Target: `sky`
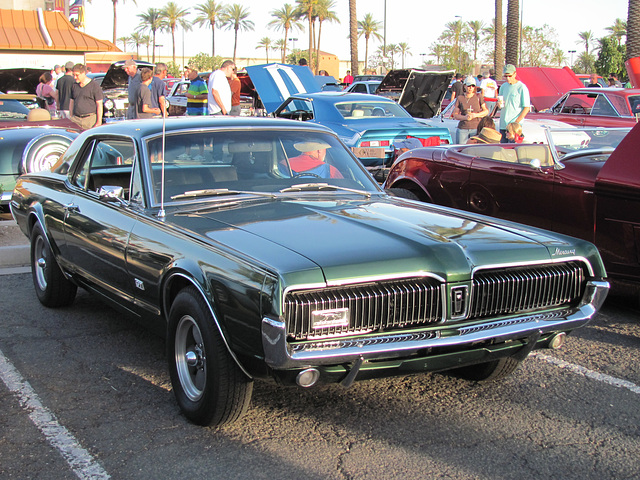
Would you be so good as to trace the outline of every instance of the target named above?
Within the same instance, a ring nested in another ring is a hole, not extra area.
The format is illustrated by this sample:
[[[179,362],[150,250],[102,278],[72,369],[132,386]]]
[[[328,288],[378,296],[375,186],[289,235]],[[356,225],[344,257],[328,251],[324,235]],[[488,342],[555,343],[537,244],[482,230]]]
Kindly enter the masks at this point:
[[[427,56],[431,44],[435,43],[447,24],[460,18],[464,21],[480,20],[489,25],[494,15],[495,0],[455,0],[451,2],[440,2],[425,0],[357,0],[357,17],[360,21],[368,12],[383,25],[386,4],[386,43],[407,42],[411,54],[406,57],[406,67],[419,67]],[[574,60],[584,47],[579,41],[578,32],[591,30],[597,39],[609,33],[605,30],[618,18],[627,19],[628,0],[553,0],[520,0],[524,25],[541,28],[545,23],[555,29],[560,48],[565,51],[568,61],[573,56]],[[266,27],[273,18],[270,13],[288,3],[295,5],[295,0],[230,0],[221,2],[227,4],[237,3],[248,9],[256,30],[250,32],[239,32],[237,57],[265,58],[265,50],[256,46],[264,36],[275,41],[283,37],[283,33]],[[336,55],[341,61],[350,59],[348,35],[349,23],[348,0],[335,0],[335,11],[340,23],[323,23],[320,49]],[[113,25],[113,0],[93,0],[86,4],[85,32],[97,38],[111,40]],[[152,7],[161,8],[169,2],[149,0],[118,0],[117,5],[117,37],[126,36],[134,32],[140,21],[137,15]],[[176,35],[176,49],[177,63],[181,63],[183,51],[186,59],[200,52],[211,53],[211,30],[194,27],[193,31],[184,34],[184,48],[181,32]],[[234,31],[216,29],[216,54],[226,58],[233,57]],[[156,43],[164,46],[159,50],[162,56],[171,54],[171,35],[163,33],[158,35]],[[288,37],[297,39],[295,48],[306,49],[308,45],[308,31],[289,33]],[[191,19],[197,17],[193,7],[205,0],[175,0],[179,5],[192,11]],[[365,42],[363,37],[358,42],[359,59],[364,62]],[[383,43],[372,39],[369,42],[369,55]],[[278,52],[269,52],[270,61],[278,56]],[[507,0],[503,0],[505,23]],[[572,49],[578,53],[569,54]]]

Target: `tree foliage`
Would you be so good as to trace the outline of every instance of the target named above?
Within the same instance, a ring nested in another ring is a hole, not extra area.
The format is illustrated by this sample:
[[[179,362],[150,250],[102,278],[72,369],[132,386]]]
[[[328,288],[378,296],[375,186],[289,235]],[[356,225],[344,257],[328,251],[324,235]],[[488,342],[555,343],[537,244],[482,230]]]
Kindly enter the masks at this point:
[[[611,73],[616,73],[619,79],[626,77],[626,70],[624,65],[626,50],[625,45],[617,45],[617,38],[607,37],[599,39],[600,49],[597,60],[595,62],[595,67],[598,74],[604,77],[608,76]]]

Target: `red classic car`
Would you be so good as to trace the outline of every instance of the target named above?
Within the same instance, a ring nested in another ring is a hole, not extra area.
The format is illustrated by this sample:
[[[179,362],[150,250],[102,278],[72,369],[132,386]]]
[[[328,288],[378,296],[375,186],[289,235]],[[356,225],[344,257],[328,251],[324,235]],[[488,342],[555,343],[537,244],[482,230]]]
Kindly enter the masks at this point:
[[[630,131],[626,129],[579,128],[548,131],[549,144],[481,144],[416,148],[401,155],[392,166],[384,187],[397,195],[498,217],[586,239],[596,244],[600,251],[609,275],[617,281],[637,286],[640,280],[640,164],[636,159],[640,146],[640,126]]]
[[[526,118],[544,119],[544,118],[557,120],[578,126],[609,127],[632,127],[637,123],[636,114],[640,113],[640,89],[605,88],[593,87],[573,89],[564,94],[549,110],[539,113],[530,113]]]

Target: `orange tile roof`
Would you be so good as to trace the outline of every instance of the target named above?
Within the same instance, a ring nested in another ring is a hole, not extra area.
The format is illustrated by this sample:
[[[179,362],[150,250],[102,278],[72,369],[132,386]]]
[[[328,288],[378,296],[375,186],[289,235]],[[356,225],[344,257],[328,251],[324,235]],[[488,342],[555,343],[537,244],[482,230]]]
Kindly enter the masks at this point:
[[[62,12],[43,11],[44,22],[52,42],[49,46],[40,28],[37,10],[14,10],[0,9],[0,50],[8,51],[30,51],[37,50],[51,52],[55,51],[76,52],[89,52],[110,51],[117,52],[121,50],[111,42],[97,39],[74,28]]]

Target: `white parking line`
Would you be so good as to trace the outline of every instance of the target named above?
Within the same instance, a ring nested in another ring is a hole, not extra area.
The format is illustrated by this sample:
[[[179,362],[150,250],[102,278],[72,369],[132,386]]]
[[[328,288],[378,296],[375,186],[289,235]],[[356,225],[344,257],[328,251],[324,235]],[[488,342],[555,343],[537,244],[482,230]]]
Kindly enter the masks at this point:
[[[640,394],[640,386],[628,381],[620,379],[615,377],[590,370],[582,366],[570,363],[552,356],[547,355],[540,352],[533,352],[531,356],[538,358],[558,367],[566,369],[580,375],[620,388],[626,388],[636,394]]]
[[[18,397],[20,405],[28,414],[33,423],[44,435],[49,444],[58,450],[80,480],[100,480],[111,478],[64,426],[60,425],[52,412],[43,406],[36,393],[30,385],[4,355],[0,349],[0,377],[10,391]]]

